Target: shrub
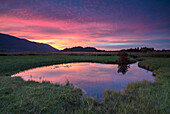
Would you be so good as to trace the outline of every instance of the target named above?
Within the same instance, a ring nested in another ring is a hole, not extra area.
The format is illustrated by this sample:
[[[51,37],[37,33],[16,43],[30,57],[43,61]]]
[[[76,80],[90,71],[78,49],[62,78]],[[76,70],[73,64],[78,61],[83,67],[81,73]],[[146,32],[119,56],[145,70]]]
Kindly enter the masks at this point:
[[[128,64],[129,63],[128,54],[125,52],[121,52],[117,55],[119,56],[118,63],[118,64],[122,64],[120,65],[124,64]]]

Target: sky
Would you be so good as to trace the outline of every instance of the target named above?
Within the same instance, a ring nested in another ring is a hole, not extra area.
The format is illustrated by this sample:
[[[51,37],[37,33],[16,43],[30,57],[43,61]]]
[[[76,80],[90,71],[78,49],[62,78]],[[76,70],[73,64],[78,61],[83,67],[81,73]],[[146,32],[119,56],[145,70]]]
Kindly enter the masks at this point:
[[[88,47],[86,46],[95,47],[99,49],[112,50],[118,50],[127,48],[144,47],[153,47],[156,49],[170,49],[170,0],[0,0],[0,33],[10,34],[17,37],[26,39],[37,42],[46,43],[58,49],[71,48],[69,47],[79,46]]]

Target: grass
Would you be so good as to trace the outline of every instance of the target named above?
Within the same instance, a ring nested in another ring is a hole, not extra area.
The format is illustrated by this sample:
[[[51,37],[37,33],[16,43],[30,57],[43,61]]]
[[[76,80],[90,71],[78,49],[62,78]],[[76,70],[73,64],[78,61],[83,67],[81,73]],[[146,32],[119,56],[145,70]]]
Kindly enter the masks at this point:
[[[34,55],[65,55],[69,56],[69,55],[84,56],[115,56],[119,53],[117,52],[27,52],[23,51],[25,52],[21,51],[20,52],[16,51],[18,52],[12,51],[0,51],[0,56],[13,56],[15,55],[19,56]]]
[[[55,84],[51,84],[47,82],[40,83],[32,81],[24,81],[19,77],[14,77],[12,78],[4,75],[9,75],[25,69],[46,65],[71,62],[92,62],[113,63],[117,63],[117,56],[74,56],[54,55],[52,56],[0,56],[0,73],[1,74],[0,81],[0,109],[1,113],[155,113],[153,114],[160,113],[170,113],[170,107],[169,96],[170,88],[169,90],[170,62],[170,58],[152,57],[144,57],[140,59],[139,66],[145,68],[152,70],[156,75],[156,83],[151,83],[146,81],[133,83],[129,84],[125,90],[124,93],[116,92],[108,90],[104,91],[104,96],[102,102],[100,102],[93,98],[83,98],[81,89],[74,89],[68,82],[65,86]]]
[[[92,62],[109,63],[117,63],[117,61],[118,57],[116,56],[75,56],[57,55],[50,56],[46,55],[44,56],[40,55],[42,56],[0,56],[0,67],[1,65],[0,72],[0,76],[2,75],[9,76],[14,73],[28,69],[37,67],[41,66],[45,66],[50,65],[63,63],[78,62]],[[135,62],[135,60],[131,58],[130,60],[130,64],[131,63]]]
[[[74,89],[74,88],[67,85],[64,86],[51,84],[48,82],[38,83],[33,81],[29,81],[25,82],[21,78],[17,77],[13,78],[7,77],[2,77],[4,78],[0,78],[1,83],[0,84],[0,99],[1,103],[0,104],[0,108],[1,112],[6,113],[34,113],[48,113],[56,113],[54,112],[62,113],[67,111],[72,112],[77,109],[78,109],[82,98],[82,93],[81,89]]]
[[[145,57],[139,62],[139,66],[140,66],[144,68],[149,68],[154,72],[156,72],[156,81],[155,83],[151,83],[146,81],[133,83],[129,84],[125,90],[124,89],[124,94],[118,93],[112,91],[108,91],[108,90],[104,92],[104,96],[101,108],[101,111],[106,111],[110,113],[155,113],[153,114],[162,113],[166,113],[165,114],[170,112],[170,104],[169,99],[170,99],[169,95],[170,91],[169,86],[170,88],[170,69],[170,58],[166,58],[154,57],[156,58],[150,57]]]

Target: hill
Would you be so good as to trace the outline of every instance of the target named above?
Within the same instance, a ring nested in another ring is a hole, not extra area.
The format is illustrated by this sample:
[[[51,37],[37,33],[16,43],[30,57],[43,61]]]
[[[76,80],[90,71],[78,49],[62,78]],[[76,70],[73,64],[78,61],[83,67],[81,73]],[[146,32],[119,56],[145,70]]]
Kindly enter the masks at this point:
[[[0,33],[0,51],[39,51],[44,52],[55,51],[59,51],[58,49],[54,48],[51,46],[47,44],[34,42],[24,39],[19,38],[9,35]]]
[[[61,51],[66,52],[100,52],[102,50],[97,50],[96,48],[92,47],[86,47],[84,48],[80,46],[77,47],[67,48],[66,48],[63,50]]]

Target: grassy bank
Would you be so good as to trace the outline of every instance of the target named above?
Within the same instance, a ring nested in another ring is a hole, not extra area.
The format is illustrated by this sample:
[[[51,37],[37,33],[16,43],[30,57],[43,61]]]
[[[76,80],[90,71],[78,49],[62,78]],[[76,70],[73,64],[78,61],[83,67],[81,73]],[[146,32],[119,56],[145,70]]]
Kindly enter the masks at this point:
[[[71,87],[68,85],[64,86],[51,84],[48,82],[38,83],[33,81],[29,81],[25,82],[21,78],[17,77],[13,78],[7,77],[1,77],[0,80],[0,109],[1,113],[5,114],[6,113],[46,113],[44,112],[53,113],[62,113],[67,111],[72,112],[78,109],[81,104],[82,95],[82,91],[79,89],[75,89]]]
[[[26,69],[33,68],[41,66],[45,66],[49,65],[65,63],[74,62],[90,62],[107,63],[112,63],[116,64],[117,62],[118,57],[116,56],[75,56],[57,55],[49,56],[51,55],[42,56],[42,55],[40,56],[0,56],[0,67],[0,76],[3,75],[8,76],[17,72],[22,71]],[[130,59],[130,63],[136,62],[135,61],[135,60],[131,58]]]
[[[24,52],[26,51],[22,52],[24,51],[19,52],[17,51],[18,52],[12,51],[7,51],[9,52],[5,51],[0,51],[0,56],[26,56],[30,55],[28,56],[32,55],[36,55],[34,56],[39,55],[64,55],[71,56],[69,55],[82,56],[115,56],[120,52]]]
[[[139,62],[139,66],[146,68],[148,68],[154,72],[156,72],[156,83],[145,82],[147,81],[129,84],[127,88],[125,89],[125,93],[123,94],[107,90],[104,93],[104,97],[102,102],[100,104],[96,99],[88,98],[83,98],[82,93],[80,89],[74,89],[68,84],[64,86],[51,84],[47,82],[39,83],[31,81],[24,82],[21,78],[17,77],[13,78],[5,76],[5,75],[9,75],[25,69],[46,65],[71,62],[90,62],[113,63],[117,62],[117,56],[67,56],[59,55],[61,56],[0,56],[0,75],[1,73],[0,82],[0,111],[3,113],[11,113],[9,112],[18,113],[80,113],[141,113],[170,113],[169,106],[170,106],[169,99],[169,91],[170,93],[169,85],[170,67],[170,58],[145,57]]]
[[[117,58],[115,55],[114,57],[108,56],[107,57],[103,56],[85,56],[87,57],[81,56],[73,56],[57,55],[59,56],[56,55],[52,56],[0,56],[0,67],[1,65],[0,71],[0,75],[10,75],[20,71],[22,71],[26,69],[42,66],[46,65],[50,65],[62,63],[75,62],[87,62],[85,61],[92,62],[100,62],[102,61],[104,63],[117,63]]]
[[[145,57],[140,59],[143,60],[139,62],[139,66],[152,71],[156,76],[156,80],[154,83],[146,82],[146,81],[134,83],[129,84],[125,90],[125,94],[115,93],[111,91],[107,91],[103,94],[105,94],[102,105],[103,104],[102,108],[105,107],[105,109],[100,109],[102,110],[106,110],[106,108],[109,112],[132,113],[145,113],[162,114],[166,114],[170,112],[169,108],[170,104],[169,99],[170,99],[169,95],[170,91],[170,65],[170,58],[150,57]]]

